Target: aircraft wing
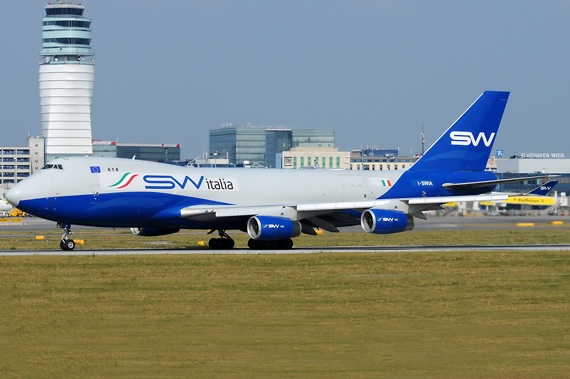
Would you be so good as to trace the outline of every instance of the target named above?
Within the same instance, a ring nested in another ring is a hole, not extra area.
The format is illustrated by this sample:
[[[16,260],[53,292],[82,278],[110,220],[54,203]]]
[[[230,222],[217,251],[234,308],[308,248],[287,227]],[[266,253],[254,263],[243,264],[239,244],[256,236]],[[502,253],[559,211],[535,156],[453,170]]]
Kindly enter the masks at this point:
[[[235,205],[213,205],[205,207],[190,206],[180,210],[180,218],[187,219],[208,217],[233,217],[263,215],[276,215],[293,212],[310,214],[312,216],[330,213],[337,211],[350,210],[364,210],[372,208],[384,209],[397,202],[401,202],[411,206],[416,206],[417,211],[430,209],[434,206],[452,202],[465,201],[500,201],[508,199],[508,195],[504,194],[485,194],[487,195],[457,196],[427,197],[403,199],[383,199],[364,201],[338,202],[330,203],[309,203],[294,205],[239,206]]]
[[[225,205],[211,205],[206,207],[200,206],[193,206],[182,208],[180,211],[180,217],[184,219],[189,219],[204,216],[229,217],[250,216],[260,214],[271,214],[284,208],[284,205],[247,206]]]

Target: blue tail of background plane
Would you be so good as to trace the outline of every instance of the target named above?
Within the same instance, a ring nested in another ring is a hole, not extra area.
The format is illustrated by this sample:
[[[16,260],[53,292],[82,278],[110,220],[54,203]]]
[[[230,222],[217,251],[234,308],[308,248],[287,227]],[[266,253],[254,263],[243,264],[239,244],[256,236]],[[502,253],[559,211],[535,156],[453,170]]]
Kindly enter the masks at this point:
[[[487,91],[482,94],[428,150],[408,171],[446,171],[450,172],[473,171],[484,171],[492,149],[510,92]]]
[[[527,194],[529,195],[535,195],[546,196],[549,191],[559,182],[555,180],[556,181],[550,181],[532,190]]]

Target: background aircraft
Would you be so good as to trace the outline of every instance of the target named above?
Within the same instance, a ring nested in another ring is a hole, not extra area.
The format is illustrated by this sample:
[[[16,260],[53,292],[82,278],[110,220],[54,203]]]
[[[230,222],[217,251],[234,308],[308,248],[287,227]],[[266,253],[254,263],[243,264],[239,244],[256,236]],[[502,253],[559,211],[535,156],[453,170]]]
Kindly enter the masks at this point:
[[[546,196],[554,187],[558,182],[557,180],[553,180],[541,185],[525,194],[523,195],[525,195]]]
[[[112,158],[85,157],[56,159],[47,164],[42,170],[19,183],[7,192],[6,197],[11,204],[28,213],[57,222],[65,230],[60,245],[63,250],[71,250],[76,246],[70,237],[72,224],[106,227],[132,227],[142,236],[154,236],[175,233],[182,229],[207,229],[218,232],[219,238],[210,239],[209,246],[213,248],[232,248],[235,244],[225,230],[240,230],[250,234],[249,247],[255,249],[287,249],[293,246],[292,239],[302,233],[316,234],[315,227],[337,233],[338,227],[361,224],[366,232],[381,234],[402,232],[414,228],[414,218],[426,219],[422,211],[439,209],[440,205],[453,201],[505,200],[506,195],[480,195],[490,192],[497,184],[525,180],[530,178],[498,180],[492,172],[484,171],[510,93],[489,91],[482,94],[412,167],[404,171],[360,171],[190,168],[150,162]]]
[[[2,214],[6,214],[14,209],[14,207],[4,199],[0,200],[0,211]]]
[[[550,192],[559,181],[554,180],[541,185],[534,189],[526,193],[513,195],[514,194],[509,194],[509,198],[503,201],[504,204],[523,204],[532,205],[551,206],[555,205],[555,198],[550,196],[546,196],[548,192]]]

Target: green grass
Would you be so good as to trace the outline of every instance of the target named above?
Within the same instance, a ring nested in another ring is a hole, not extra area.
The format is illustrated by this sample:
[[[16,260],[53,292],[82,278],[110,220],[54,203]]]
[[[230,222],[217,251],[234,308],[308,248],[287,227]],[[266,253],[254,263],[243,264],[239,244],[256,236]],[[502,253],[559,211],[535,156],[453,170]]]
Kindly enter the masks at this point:
[[[0,257],[0,377],[7,378],[328,378],[570,378],[570,253],[564,251],[546,252],[504,252],[450,252],[362,254],[263,255],[61,256]],[[455,238],[463,240],[462,233],[454,233]]]
[[[317,236],[303,235],[293,240],[296,247],[333,246],[391,246],[414,245],[469,245],[492,244],[570,244],[570,229],[566,226],[552,226],[547,228],[523,229],[508,230],[504,229],[453,231],[442,230],[434,231],[415,231],[386,235],[377,235],[360,232],[325,233]],[[162,248],[181,249],[204,249],[197,244],[201,241],[207,245],[210,238],[217,237],[217,233],[207,236],[206,231],[193,233],[184,233],[155,237],[142,237],[123,231],[116,232],[96,230],[94,231],[81,231],[71,236],[75,239],[84,240],[85,245],[77,245],[76,249],[127,249],[131,248],[144,249]],[[37,232],[16,232],[0,234],[0,250],[11,250],[49,249],[60,250],[59,243],[62,233],[57,231],[41,231]],[[230,234],[235,240],[237,248],[246,248],[249,237],[245,233],[238,232]],[[36,240],[36,236],[44,236],[46,240]]]

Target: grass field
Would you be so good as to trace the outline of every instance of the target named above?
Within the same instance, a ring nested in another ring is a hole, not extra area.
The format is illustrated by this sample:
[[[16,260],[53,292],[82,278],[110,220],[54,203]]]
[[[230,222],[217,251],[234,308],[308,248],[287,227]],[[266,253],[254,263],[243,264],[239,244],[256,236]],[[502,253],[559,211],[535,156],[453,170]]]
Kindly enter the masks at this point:
[[[323,378],[570,378],[570,252],[504,252],[371,253],[292,255],[172,255],[124,256],[0,257],[0,377],[9,378]],[[555,231],[532,230],[536,237],[523,232],[516,236],[502,235],[502,239],[552,238],[565,239]],[[414,244],[446,239],[439,234],[407,233]],[[477,235],[454,233],[455,241],[482,238]]]
[[[360,232],[323,233],[317,236],[302,235],[294,240],[295,247],[334,246],[381,246],[422,245],[463,245],[508,244],[553,244],[570,243],[570,229],[567,225],[546,227],[542,228],[538,224],[536,229],[517,229],[515,224],[512,230],[506,229],[451,231],[442,230],[434,231],[415,231],[385,235],[377,235]],[[112,231],[94,230],[77,232],[71,237],[84,241],[85,245],[77,245],[76,249],[126,249],[131,248],[144,249],[161,248],[178,249],[205,249],[197,243],[202,242],[207,246],[208,240],[213,237],[217,237],[217,233],[208,235],[204,232],[182,233],[156,237],[142,237],[134,235],[129,231]],[[34,232],[4,232],[0,234],[0,250],[18,250],[45,249],[60,250],[59,243],[62,232],[55,230]],[[247,242],[249,238],[246,233],[237,232],[230,235],[235,239],[237,248],[247,248]],[[37,240],[36,236],[42,236],[43,240]]]

